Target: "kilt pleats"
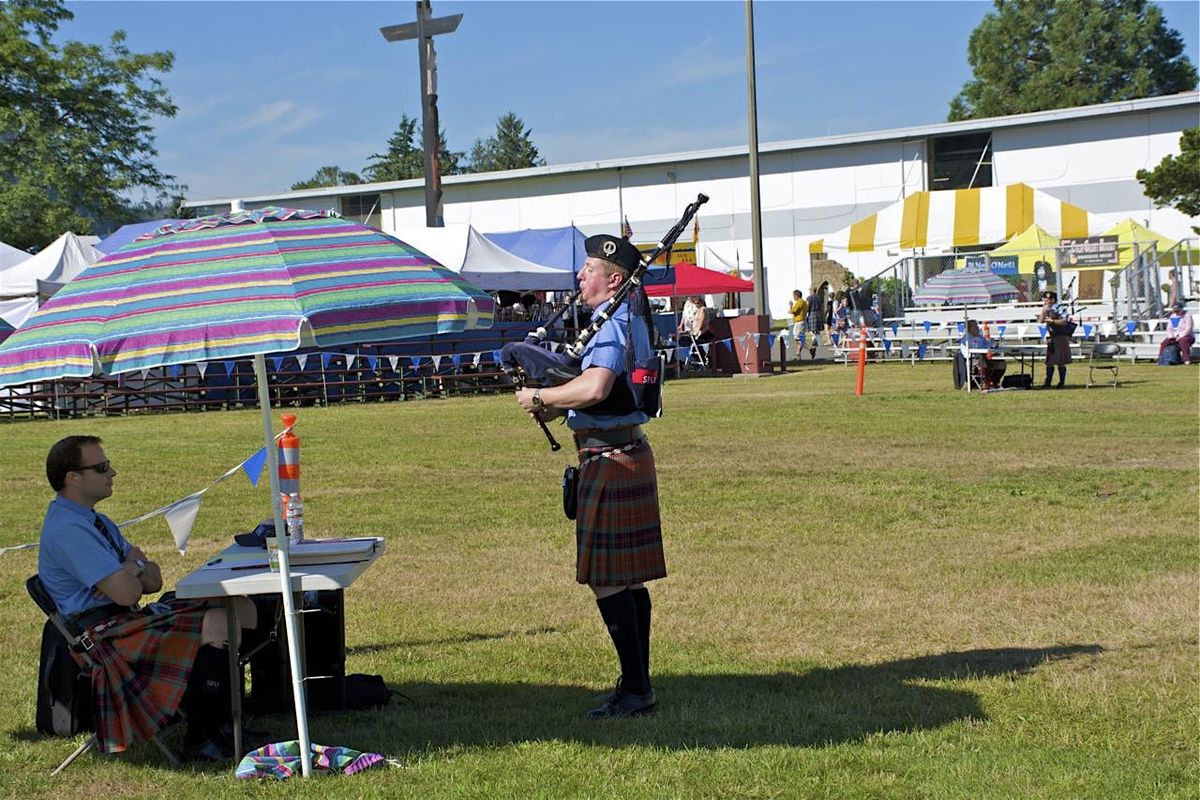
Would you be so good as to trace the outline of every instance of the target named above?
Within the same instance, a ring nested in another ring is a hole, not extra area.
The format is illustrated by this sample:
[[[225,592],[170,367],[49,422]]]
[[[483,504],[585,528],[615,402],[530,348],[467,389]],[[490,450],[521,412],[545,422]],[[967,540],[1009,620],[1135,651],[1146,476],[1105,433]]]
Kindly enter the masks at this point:
[[[629,450],[594,459],[607,448],[580,449],[580,490],[576,523],[577,553],[577,582],[596,586],[623,586],[665,577],[666,573],[653,453],[648,443],[643,443]]]

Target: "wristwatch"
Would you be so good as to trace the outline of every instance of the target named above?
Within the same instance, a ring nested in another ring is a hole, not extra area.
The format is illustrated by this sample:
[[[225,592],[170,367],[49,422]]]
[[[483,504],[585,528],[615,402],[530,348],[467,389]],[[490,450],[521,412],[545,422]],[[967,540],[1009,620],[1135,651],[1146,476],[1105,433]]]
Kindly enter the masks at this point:
[[[139,577],[145,572],[146,568],[146,561],[138,559],[133,562],[137,568],[137,572],[135,573],[134,577]]]
[[[546,407],[540,395],[540,388],[536,388],[533,392],[531,400],[534,407],[540,409]]]

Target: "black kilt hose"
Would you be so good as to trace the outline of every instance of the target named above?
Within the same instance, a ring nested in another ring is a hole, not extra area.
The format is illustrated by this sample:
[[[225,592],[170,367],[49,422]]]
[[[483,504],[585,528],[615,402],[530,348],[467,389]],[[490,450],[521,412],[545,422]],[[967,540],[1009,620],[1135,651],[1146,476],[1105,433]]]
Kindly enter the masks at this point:
[[[625,586],[665,577],[667,573],[664,558],[654,458],[649,442],[643,441],[629,450],[601,447],[580,449],[579,493],[576,522],[577,556],[577,582],[594,586]]]

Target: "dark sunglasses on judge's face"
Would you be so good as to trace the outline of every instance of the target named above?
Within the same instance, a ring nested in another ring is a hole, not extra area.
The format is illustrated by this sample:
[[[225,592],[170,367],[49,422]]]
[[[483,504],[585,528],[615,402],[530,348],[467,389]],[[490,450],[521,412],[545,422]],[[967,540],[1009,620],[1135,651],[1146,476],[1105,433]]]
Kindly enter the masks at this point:
[[[105,474],[109,472],[112,467],[110,459],[96,464],[84,465],[77,467],[70,471],[76,471],[93,470],[99,474]]]

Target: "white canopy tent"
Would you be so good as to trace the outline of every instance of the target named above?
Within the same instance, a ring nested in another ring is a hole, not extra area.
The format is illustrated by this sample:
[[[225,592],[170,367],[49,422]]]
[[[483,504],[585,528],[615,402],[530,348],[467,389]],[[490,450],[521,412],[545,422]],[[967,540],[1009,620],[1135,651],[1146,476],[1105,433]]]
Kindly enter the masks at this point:
[[[419,250],[478,286],[489,291],[505,290],[516,291],[547,290],[572,291],[576,286],[573,272],[538,265],[521,258],[493,243],[468,224],[459,224],[438,228],[414,228],[398,230],[392,235]]]
[[[67,232],[41,251],[11,266],[0,269],[0,298],[34,296],[41,292],[51,294],[89,266],[102,258],[103,254],[71,232]]]
[[[0,242],[0,271],[4,270],[21,262],[29,258],[30,254],[25,251]]]
[[[39,302],[33,297],[14,298],[0,301],[0,320],[15,329],[20,327],[36,310]]]

